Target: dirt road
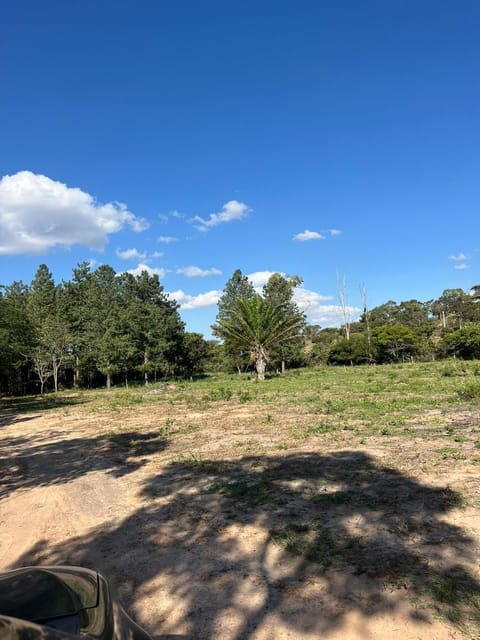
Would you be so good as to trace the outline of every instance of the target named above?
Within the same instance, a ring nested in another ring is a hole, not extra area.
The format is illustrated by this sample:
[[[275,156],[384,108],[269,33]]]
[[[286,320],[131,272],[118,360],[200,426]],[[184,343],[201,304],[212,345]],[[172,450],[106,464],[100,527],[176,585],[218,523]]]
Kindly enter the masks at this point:
[[[234,640],[272,640],[317,638],[359,640],[402,640],[462,638],[470,637],[444,619],[439,619],[412,591],[407,577],[399,575],[398,583],[385,582],[380,572],[321,567],[287,551],[273,540],[271,519],[258,500],[254,509],[233,510],[211,483],[215,474],[201,458],[180,463],[169,447],[168,439],[152,426],[153,416],[139,408],[129,419],[144,426],[139,432],[124,422],[119,432],[109,430],[109,417],[100,417],[93,422],[83,411],[55,409],[34,413],[3,413],[0,434],[2,454],[0,520],[0,566],[5,569],[32,564],[76,564],[97,568],[107,576],[123,603],[135,619],[158,638],[186,638]],[[472,542],[478,531],[478,512],[469,506],[442,514],[430,525],[443,535],[429,541],[431,553],[475,563]],[[364,527],[360,513],[344,517],[345,527]],[[299,506],[300,473],[288,507]],[[447,536],[453,537],[447,551],[443,545]],[[304,451],[297,458],[307,464]],[[254,471],[262,461],[249,464]],[[378,525],[386,521],[376,514]],[[191,437],[186,433],[182,448]]]

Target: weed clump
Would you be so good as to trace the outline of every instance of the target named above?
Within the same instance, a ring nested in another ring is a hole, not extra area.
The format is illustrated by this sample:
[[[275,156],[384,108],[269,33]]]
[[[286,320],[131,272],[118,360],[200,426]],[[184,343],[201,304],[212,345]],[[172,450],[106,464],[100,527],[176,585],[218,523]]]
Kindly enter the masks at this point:
[[[474,382],[466,383],[463,388],[457,391],[459,397],[464,400],[476,400],[480,399],[480,383],[476,381]]]

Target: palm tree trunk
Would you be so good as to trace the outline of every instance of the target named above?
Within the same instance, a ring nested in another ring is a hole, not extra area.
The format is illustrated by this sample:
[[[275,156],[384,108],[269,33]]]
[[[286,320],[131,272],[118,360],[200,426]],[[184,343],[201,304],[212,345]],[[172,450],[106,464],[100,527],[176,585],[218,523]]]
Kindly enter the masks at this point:
[[[262,381],[265,380],[266,361],[263,355],[259,355],[256,360],[255,363],[257,374],[257,379]]]

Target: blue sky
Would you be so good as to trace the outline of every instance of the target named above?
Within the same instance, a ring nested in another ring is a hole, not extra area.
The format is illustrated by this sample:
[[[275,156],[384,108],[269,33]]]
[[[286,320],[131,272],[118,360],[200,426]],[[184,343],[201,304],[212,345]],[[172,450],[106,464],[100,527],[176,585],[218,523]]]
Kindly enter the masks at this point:
[[[353,313],[361,304],[359,284],[365,285],[370,308],[389,300],[438,298],[444,288],[468,288],[480,282],[480,4],[466,1],[269,1],[89,1],[83,2],[6,0],[2,5],[0,45],[0,284],[21,279],[29,283],[41,261],[47,263],[57,281],[70,278],[72,268],[81,260],[111,264],[118,272],[146,267],[159,273],[164,289],[177,297],[188,330],[208,333],[216,312],[215,301],[236,267],[261,286],[271,271],[300,275],[305,282],[298,296],[310,320],[327,327],[338,323],[337,274],[346,280],[346,294]]]

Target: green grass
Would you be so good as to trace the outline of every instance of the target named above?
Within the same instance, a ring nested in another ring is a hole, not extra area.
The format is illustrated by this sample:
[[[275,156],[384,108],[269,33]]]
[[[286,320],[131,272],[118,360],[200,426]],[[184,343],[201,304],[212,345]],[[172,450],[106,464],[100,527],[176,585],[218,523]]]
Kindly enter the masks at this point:
[[[471,624],[478,606],[478,585],[468,583],[469,576],[427,572],[436,564],[435,554],[415,584],[416,557],[415,536],[424,540],[421,553],[449,543],[439,514],[476,503],[474,482],[451,490],[443,474],[462,469],[462,465],[480,465],[480,430],[475,418],[480,397],[479,363],[452,361],[368,367],[322,367],[296,371],[258,383],[252,375],[214,374],[195,381],[181,381],[94,391],[73,391],[0,401],[4,424],[14,423],[17,414],[46,414],[61,427],[64,422],[80,418],[98,426],[103,435],[147,431],[165,439],[165,458],[154,458],[144,443],[127,440],[124,444],[134,454],[149,456],[153,469],[167,467],[179,486],[189,485],[189,500],[213,504],[227,521],[262,523],[274,545],[323,569],[346,570],[354,575],[370,574],[390,587],[410,580],[419,603],[455,625]],[[388,556],[383,539],[393,540],[406,556]],[[350,470],[348,459],[336,458],[336,453],[348,451],[360,456]],[[355,521],[369,524],[366,532],[348,528]],[[307,457],[320,459],[319,467],[302,465]],[[362,454],[368,461],[359,464]]]
[[[218,493],[230,499],[248,507],[252,507],[260,505],[265,505],[274,502],[274,497],[272,493],[273,486],[268,481],[264,481],[249,483],[242,480],[236,481],[222,481],[214,484],[210,487],[209,491],[213,493]]]

